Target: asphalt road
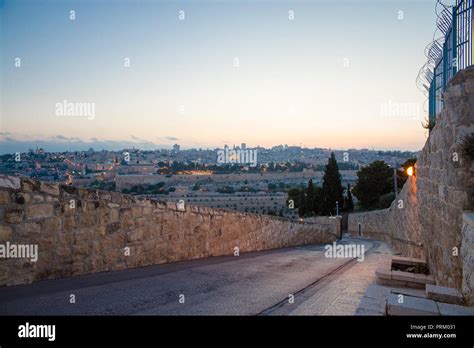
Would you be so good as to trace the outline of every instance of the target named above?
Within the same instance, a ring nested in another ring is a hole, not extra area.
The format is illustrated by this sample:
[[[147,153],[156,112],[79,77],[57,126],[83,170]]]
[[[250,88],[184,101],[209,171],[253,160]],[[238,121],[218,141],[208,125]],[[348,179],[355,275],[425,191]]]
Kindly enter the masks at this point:
[[[137,269],[94,274],[63,279],[43,281],[32,284],[5,288],[0,288],[0,315],[257,315],[288,314],[292,312],[307,299],[349,271],[356,265],[358,261],[345,258],[325,258],[323,245],[304,246],[241,254],[237,256],[219,257],[146,267]],[[359,240],[356,242],[365,244],[366,253],[375,243]],[[71,295],[75,296],[75,303],[70,303]],[[355,242],[354,240],[344,240],[340,243]],[[293,294],[294,301],[290,302]]]

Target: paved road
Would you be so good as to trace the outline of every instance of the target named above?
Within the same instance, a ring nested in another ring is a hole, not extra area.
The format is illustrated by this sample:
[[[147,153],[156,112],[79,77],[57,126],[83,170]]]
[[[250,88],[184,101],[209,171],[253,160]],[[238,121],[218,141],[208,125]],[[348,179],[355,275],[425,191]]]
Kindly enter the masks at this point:
[[[5,288],[0,288],[0,314],[31,315],[214,315],[250,315],[325,314],[331,301],[343,305],[342,314],[353,314],[358,302],[353,296],[361,296],[366,285],[372,280],[373,270],[378,261],[374,259],[379,243],[356,239],[344,239],[339,243],[353,243],[364,244],[366,252],[371,249],[364,262],[341,258],[325,258],[323,245],[314,245],[243,254],[239,256],[218,257],[135,269],[38,282],[30,285]],[[357,286],[356,293],[346,290],[352,288],[345,277],[357,275],[359,267],[364,267],[367,275],[356,280]],[[350,299],[337,299],[337,290]],[[70,303],[71,294],[75,295],[75,304]],[[290,293],[295,296],[294,303],[290,303]],[[367,269],[372,257],[372,266]],[[319,305],[323,300],[325,308]]]

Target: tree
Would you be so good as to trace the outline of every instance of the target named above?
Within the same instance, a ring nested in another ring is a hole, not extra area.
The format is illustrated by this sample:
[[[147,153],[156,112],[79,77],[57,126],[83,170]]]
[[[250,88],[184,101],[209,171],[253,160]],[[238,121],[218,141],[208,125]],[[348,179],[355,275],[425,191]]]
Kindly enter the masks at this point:
[[[341,207],[343,203],[343,188],[341,182],[341,178],[335,156],[336,155],[332,152],[327,164],[323,178],[322,190],[321,215],[329,215],[335,212],[336,206],[337,201],[340,207]]]
[[[312,179],[310,179],[308,183],[308,186],[306,190],[306,201],[307,213],[312,213],[314,209],[314,187]]]
[[[305,191],[303,186],[300,191],[300,195],[298,205],[298,212],[300,217],[304,217],[306,213],[306,206]]]
[[[361,205],[365,208],[371,208],[376,206],[381,196],[390,193],[393,188],[393,173],[391,168],[383,161],[374,161],[369,166],[362,168],[357,172],[358,180],[353,190],[354,195],[359,199]]]
[[[351,212],[352,211],[354,210],[354,206],[353,199],[351,191],[351,187],[349,183],[348,185],[347,192],[347,211]]]
[[[322,193],[322,188],[318,186],[319,187],[315,187],[313,199],[313,203],[312,210],[313,211],[315,215],[319,215],[321,211]]]

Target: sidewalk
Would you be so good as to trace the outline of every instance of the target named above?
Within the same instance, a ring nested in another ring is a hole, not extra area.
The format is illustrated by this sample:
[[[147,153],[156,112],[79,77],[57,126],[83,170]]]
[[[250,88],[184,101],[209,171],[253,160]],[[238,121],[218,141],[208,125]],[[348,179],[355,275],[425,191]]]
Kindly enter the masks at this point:
[[[368,255],[367,253],[363,262],[358,262],[318,291],[312,296],[292,311],[289,315],[355,315],[357,309],[366,289],[371,283],[375,283],[375,271],[378,267],[390,264],[393,252],[385,243],[381,242],[364,239],[343,237],[344,241],[350,241],[354,243],[373,243],[375,246]]]

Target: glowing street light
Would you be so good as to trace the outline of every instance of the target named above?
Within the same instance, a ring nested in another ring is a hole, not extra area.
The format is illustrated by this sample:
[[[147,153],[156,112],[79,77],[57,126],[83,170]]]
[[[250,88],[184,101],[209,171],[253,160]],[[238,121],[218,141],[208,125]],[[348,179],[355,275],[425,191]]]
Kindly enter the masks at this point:
[[[411,166],[407,168],[406,171],[407,175],[409,176],[413,176],[414,174],[414,168],[415,167]]]

